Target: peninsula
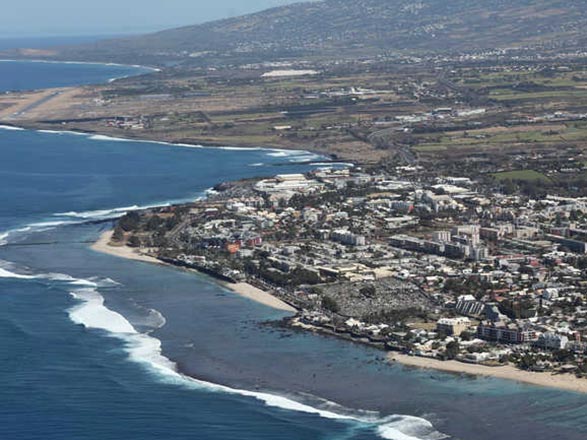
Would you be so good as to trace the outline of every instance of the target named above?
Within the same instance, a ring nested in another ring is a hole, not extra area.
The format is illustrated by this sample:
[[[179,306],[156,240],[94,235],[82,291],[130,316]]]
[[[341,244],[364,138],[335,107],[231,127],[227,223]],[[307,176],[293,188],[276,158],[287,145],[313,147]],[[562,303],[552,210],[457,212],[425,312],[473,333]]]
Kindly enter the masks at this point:
[[[242,17],[140,37],[96,43],[90,47],[64,47],[44,52],[7,51],[5,57],[129,62],[159,67],[161,71],[100,85],[37,91],[15,91],[0,95],[0,123],[44,130],[69,130],[126,138],[199,145],[308,150],[336,160],[309,174],[288,174],[218,185],[216,194],[195,203],[127,213],[95,248],[116,255],[197,270],[217,278],[233,290],[268,305],[294,313],[284,324],[364,343],[392,352],[391,357],[406,364],[501,377],[584,392],[587,325],[587,65],[584,2],[578,0],[448,1],[327,0],[292,5]]]
[[[322,168],[307,174],[292,174],[220,184],[207,199],[187,204],[129,213],[118,222],[113,232],[105,234],[95,249],[121,256],[196,270],[215,277],[236,292],[269,306],[298,313],[284,320],[285,325],[363,343],[391,352],[390,359],[405,365],[499,378],[587,393],[586,367],[583,362],[584,294],[583,270],[585,247],[578,224],[587,214],[584,195],[571,195],[555,183],[541,193],[529,194],[523,181],[505,181],[496,175],[476,179],[446,175],[445,170],[398,166],[394,168]],[[567,225],[561,216],[565,213],[576,221]],[[549,196],[549,190],[566,196]]]

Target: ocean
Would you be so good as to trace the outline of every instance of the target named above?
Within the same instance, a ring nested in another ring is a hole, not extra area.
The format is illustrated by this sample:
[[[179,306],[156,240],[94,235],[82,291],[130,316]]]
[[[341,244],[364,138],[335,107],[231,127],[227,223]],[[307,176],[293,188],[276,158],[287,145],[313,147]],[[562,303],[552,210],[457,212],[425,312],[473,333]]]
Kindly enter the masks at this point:
[[[129,209],[193,200],[221,181],[309,170],[324,159],[311,153],[261,149],[203,148],[123,140],[70,133],[25,131],[6,127],[0,130],[0,401],[0,439],[14,440],[285,439],[458,439],[575,440],[587,438],[587,396],[492,379],[464,377],[387,365],[380,351],[334,339],[279,328],[274,322],[286,315],[233,294],[207,277],[96,253],[88,245],[112,224],[107,222]],[[22,63],[0,62],[0,89],[32,89],[46,86],[56,67],[61,85],[108,81],[114,77],[144,72],[127,67],[74,64],[27,63],[26,82],[18,73]]]

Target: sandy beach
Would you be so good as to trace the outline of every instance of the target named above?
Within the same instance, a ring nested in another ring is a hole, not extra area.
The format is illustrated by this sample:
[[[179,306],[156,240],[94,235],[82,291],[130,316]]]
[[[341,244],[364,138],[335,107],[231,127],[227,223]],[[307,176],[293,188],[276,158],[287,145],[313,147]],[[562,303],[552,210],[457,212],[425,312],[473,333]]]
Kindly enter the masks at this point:
[[[158,259],[142,253],[137,249],[134,249],[127,246],[114,246],[110,244],[112,237],[114,231],[107,231],[100,236],[100,238],[90,247],[95,251],[122,258],[155,264],[166,265]],[[247,283],[240,283],[234,284],[221,282],[221,285],[241,296],[256,302],[275,309],[295,313],[296,309],[278,298],[270,294]]]
[[[254,301],[276,309],[295,313],[296,309],[278,298],[270,294],[247,283],[241,283],[233,284],[223,283],[224,286],[241,296],[245,297]]]
[[[99,239],[90,247],[95,251],[122,258],[151,263],[156,264],[163,264],[161,261],[153,257],[140,253],[138,249],[134,249],[126,246],[114,246],[110,245],[113,233],[113,231],[107,231],[101,235]]]
[[[537,373],[520,370],[511,365],[494,367],[472,364],[468,364],[456,361],[444,361],[395,353],[391,353],[388,358],[391,362],[395,362],[405,366],[426,369],[431,369],[450,373],[471,375],[504,379],[537,386],[546,387],[581,393],[587,393],[587,379],[579,379],[575,376],[570,374],[563,374],[553,375],[550,373]]]

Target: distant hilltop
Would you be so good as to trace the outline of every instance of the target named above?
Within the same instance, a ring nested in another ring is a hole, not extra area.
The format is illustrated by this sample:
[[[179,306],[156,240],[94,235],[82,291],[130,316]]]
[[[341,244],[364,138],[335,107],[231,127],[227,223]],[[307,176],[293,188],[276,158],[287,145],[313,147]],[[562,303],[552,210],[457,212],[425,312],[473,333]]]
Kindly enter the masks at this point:
[[[122,61],[126,60],[163,63],[180,60],[196,63],[202,60],[219,59],[264,60],[315,56],[334,56],[357,57],[387,52],[410,52],[416,54],[441,53],[515,47],[526,47],[547,50],[559,50],[563,48],[584,48],[587,41],[587,0],[324,0],[312,2],[304,2],[275,8],[249,15],[164,31],[143,36],[105,41],[77,47],[61,48],[55,56],[59,58]]]

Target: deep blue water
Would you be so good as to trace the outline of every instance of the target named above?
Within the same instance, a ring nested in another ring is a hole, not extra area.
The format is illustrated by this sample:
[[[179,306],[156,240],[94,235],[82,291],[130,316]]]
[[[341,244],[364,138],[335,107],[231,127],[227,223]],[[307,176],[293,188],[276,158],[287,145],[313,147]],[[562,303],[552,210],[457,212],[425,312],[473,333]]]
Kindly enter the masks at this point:
[[[16,49],[20,49],[24,48],[29,49],[45,49],[58,46],[63,46],[92,43],[101,40],[121,37],[116,35],[89,36],[48,36],[43,38],[35,37],[0,37],[0,50]]]
[[[0,373],[0,439],[18,440],[281,439],[414,439],[439,438],[439,431],[457,439],[579,440],[587,437],[587,397],[490,379],[466,379],[438,373],[406,370],[384,364],[379,352],[337,340],[283,330],[265,323],[284,315],[230,293],[206,277],[98,254],[87,247],[109,224],[86,224],[86,220],[109,218],[130,206],[143,206],[193,198],[223,180],[307,170],[295,161],[313,160],[307,153],[286,153],[278,151],[189,148],[142,142],[125,142],[81,135],[0,130],[0,242]],[[85,76],[82,66],[66,65],[60,68],[76,70],[70,78]],[[52,66],[36,64],[39,79]],[[101,80],[117,75],[104,70]],[[179,370],[197,379],[187,379]]]
[[[56,63],[36,61],[0,61],[0,92],[11,91],[17,91],[64,87],[74,84],[83,85],[101,83],[111,79],[125,77],[133,74],[148,73],[151,69],[119,65],[90,64],[86,63]]]

